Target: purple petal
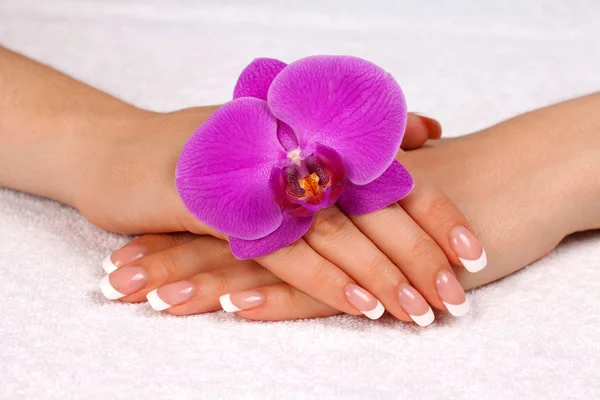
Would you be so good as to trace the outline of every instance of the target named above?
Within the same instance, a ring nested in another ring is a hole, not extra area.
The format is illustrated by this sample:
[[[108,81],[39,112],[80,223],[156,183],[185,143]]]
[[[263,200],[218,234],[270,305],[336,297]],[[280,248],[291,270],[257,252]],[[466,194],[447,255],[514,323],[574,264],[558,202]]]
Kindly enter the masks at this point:
[[[382,174],[394,159],[402,140],[406,124],[406,103],[401,89],[392,76],[376,65],[358,58],[343,56],[312,56],[291,63],[273,80],[268,95],[269,107],[275,116],[289,125],[297,134],[301,148],[308,149],[318,143],[334,149],[342,158],[346,167],[347,179],[356,184],[366,184]]]
[[[255,97],[266,101],[268,90],[274,78],[285,68],[287,64],[279,60],[268,58],[256,58],[243,70],[235,86],[233,97],[235,99],[242,97]]]
[[[320,171],[323,176],[319,175],[319,177],[325,181],[331,186],[337,185],[344,177],[344,165],[340,155],[331,149],[321,145],[317,145],[313,155],[315,160],[321,171]]]
[[[281,121],[278,121],[278,127],[277,136],[279,141],[283,147],[287,151],[295,150],[298,146],[298,140],[294,131],[286,124]]]
[[[256,239],[267,235],[279,227],[282,221],[281,207],[275,203],[269,182],[271,171],[286,155],[276,137],[277,121],[269,111],[265,101],[246,97],[226,103],[203,124],[197,130],[184,146],[176,169],[176,184],[178,192],[189,211],[203,223],[228,235],[248,239]]]
[[[409,194],[414,186],[414,182],[408,171],[397,161],[394,160],[390,166],[379,178],[368,184],[361,186],[348,182],[344,191],[336,204],[346,213],[350,215],[358,215],[370,213],[386,207],[391,204],[400,200]]]
[[[303,236],[308,230],[313,220],[313,216],[297,218],[284,213],[283,216],[283,221],[278,229],[269,235],[265,237],[255,240],[244,240],[233,237],[230,237],[230,245],[232,252],[237,259],[247,259],[256,258],[268,254],[293,243]]]

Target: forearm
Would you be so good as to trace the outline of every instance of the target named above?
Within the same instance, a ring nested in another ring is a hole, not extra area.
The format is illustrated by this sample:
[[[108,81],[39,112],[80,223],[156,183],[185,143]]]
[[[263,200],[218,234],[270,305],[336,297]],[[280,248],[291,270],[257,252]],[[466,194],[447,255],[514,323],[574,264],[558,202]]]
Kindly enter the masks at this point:
[[[145,112],[48,67],[0,47],[0,139],[0,185],[55,199],[68,204],[72,204],[73,191],[78,185],[79,180],[85,179],[85,168],[94,166],[94,158],[109,150],[105,144],[107,135],[118,135],[120,131],[125,132],[145,116]]]
[[[466,137],[442,142],[435,146],[414,152],[418,163],[427,165],[429,174],[449,197],[458,204],[480,236],[488,255],[489,267],[477,274],[469,274],[460,269],[455,269],[464,288],[473,288],[501,278],[546,255],[566,236],[574,232],[600,228],[600,94],[595,94],[557,104],[527,113]]]
[[[554,216],[555,222],[562,224],[565,236],[574,232],[598,228],[600,223],[600,134],[600,94],[592,94],[536,110],[492,127],[482,132],[483,135],[495,135],[494,146],[498,153],[502,147],[507,148],[506,154],[513,154],[506,161],[498,160],[498,168],[504,165],[514,171],[513,175],[501,187],[522,194],[529,187],[539,188],[536,196],[532,197],[531,202]],[[526,159],[531,173],[525,175],[523,170],[513,167],[523,162],[519,158]],[[547,220],[545,216],[537,221],[543,229],[543,221]]]

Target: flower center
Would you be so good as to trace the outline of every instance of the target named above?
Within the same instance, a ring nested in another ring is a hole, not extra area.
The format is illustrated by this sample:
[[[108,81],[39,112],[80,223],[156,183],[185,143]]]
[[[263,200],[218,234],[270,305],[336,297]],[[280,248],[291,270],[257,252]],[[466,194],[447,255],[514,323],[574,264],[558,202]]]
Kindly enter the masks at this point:
[[[319,186],[319,176],[313,171],[309,176],[302,178],[298,179],[299,186],[307,192],[312,198],[316,197],[319,192],[320,187]]]
[[[272,188],[275,200],[280,205],[290,214],[296,216],[306,216],[311,215],[323,208],[329,207],[335,203],[343,191],[344,185],[343,179],[344,169],[341,159],[336,152],[323,146],[317,146],[316,150],[307,157],[302,157],[302,152],[299,148],[288,152],[287,157],[288,164],[280,168],[274,168],[272,175]]]
[[[300,166],[302,162],[301,151],[298,147],[297,149],[287,152],[287,158],[291,161],[298,166]]]

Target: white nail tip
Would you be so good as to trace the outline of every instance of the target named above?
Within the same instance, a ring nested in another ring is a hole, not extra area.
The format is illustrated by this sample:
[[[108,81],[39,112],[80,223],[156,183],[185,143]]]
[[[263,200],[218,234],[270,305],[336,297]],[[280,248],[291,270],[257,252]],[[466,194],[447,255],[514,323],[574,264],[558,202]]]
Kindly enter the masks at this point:
[[[113,263],[111,259],[111,255],[108,255],[102,262],[102,267],[107,274],[109,274],[115,271],[117,268]]]
[[[459,317],[466,315],[469,311],[470,307],[469,305],[468,298],[466,298],[464,302],[461,304],[457,305],[444,302],[443,303],[446,307],[449,312],[454,316]]]
[[[236,306],[231,302],[230,298],[230,294],[226,294],[221,296],[220,296],[219,300],[223,310],[230,313],[241,311],[241,309]]]
[[[485,250],[483,250],[482,255],[476,260],[467,260],[459,257],[459,259],[467,271],[474,273],[478,272],[485,268],[487,264],[487,256]]]
[[[161,299],[157,292],[157,289],[154,289],[146,295],[147,300],[150,305],[154,310],[158,311],[162,311],[171,308],[172,306]]]
[[[408,314],[418,326],[424,327],[430,325],[434,320],[435,319],[434,314],[431,308],[429,308],[429,309],[425,314],[418,316]]]
[[[109,275],[105,275],[101,280],[99,285],[102,292],[107,299],[111,300],[115,300],[123,297],[126,295],[117,291],[111,284],[109,280]]]
[[[377,320],[378,319],[382,316],[385,311],[385,309],[382,304],[381,302],[377,301],[377,306],[373,309],[369,311],[361,311],[364,315],[373,320]]]

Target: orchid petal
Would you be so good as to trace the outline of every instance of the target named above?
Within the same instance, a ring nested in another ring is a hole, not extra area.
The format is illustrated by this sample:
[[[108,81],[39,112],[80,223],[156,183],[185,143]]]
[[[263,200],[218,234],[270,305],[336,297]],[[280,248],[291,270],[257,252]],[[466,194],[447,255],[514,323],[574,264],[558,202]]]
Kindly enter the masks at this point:
[[[311,225],[313,220],[313,216],[305,217],[294,217],[284,213],[283,220],[280,227],[272,233],[262,238],[255,240],[244,240],[230,236],[230,247],[235,257],[239,259],[248,259],[260,257],[271,253],[295,242],[303,236],[307,232]]]
[[[281,121],[278,121],[278,125],[277,136],[279,141],[283,147],[287,151],[295,150],[298,146],[298,140],[294,131],[286,124]]]
[[[188,210],[203,223],[228,235],[246,239],[256,239],[268,235],[280,226],[283,218],[280,206],[275,203],[269,182],[272,168],[287,156],[276,138],[277,121],[269,111],[265,101],[246,97],[226,103],[203,124],[197,130],[184,146],[176,171],[176,184],[179,194]]]
[[[359,215],[373,212],[388,206],[400,200],[409,194],[414,186],[414,182],[409,173],[398,161],[394,160],[390,166],[381,176],[370,183],[365,185],[358,185],[348,182],[344,191],[336,203],[346,214],[353,215]]]
[[[287,64],[279,60],[268,58],[256,58],[242,71],[234,89],[233,99],[244,97],[255,97],[266,101],[268,90],[274,78],[285,68]]]
[[[274,78],[268,93],[268,103],[272,113],[295,131],[301,148],[308,149],[318,143],[334,150],[342,157],[346,168],[346,176],[354,184],[366,184],[381,175],[392,162],[399,148],[405,130],[407,115],[405,99],[400,87],[389,73],[372,63],[355,57],[341,56],[312,56],[291,63]]]

